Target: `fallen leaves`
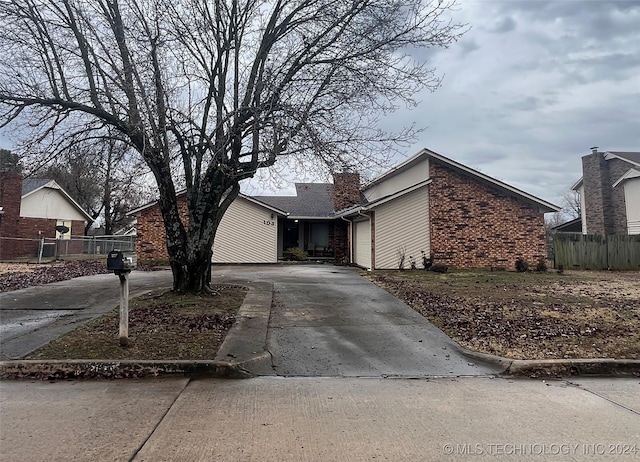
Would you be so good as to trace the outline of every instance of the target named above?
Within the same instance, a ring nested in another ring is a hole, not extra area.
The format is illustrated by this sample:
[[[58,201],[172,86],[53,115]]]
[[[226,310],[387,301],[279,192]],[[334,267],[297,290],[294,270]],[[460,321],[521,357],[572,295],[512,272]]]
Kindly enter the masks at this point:
[[[17,268],[6,267],[4,272],[0,273],[0,292],[4,292],[61,281],[72,279],[77,277],[108,273],[105,262],[92,260],[75,260],[73,261],[58,261],[41,264],[25,264],[17,265]]]
[[[378,272],[371,276],[372,280],[405,302],[432,322],[465,347],[478,351],[519,359],[567,358],[615,358],[640,359],[640,297],[637,290],[640,285],[640,274],[620,274],[618,278],[609,273],[607,282],[603,284],[601,276],[594,279],[593,274],[575,274],[571,277],[547,275],[506,273],[502,275],[462,272],[452,274],[445,279],[423,272],[412,274],[393,272]]]

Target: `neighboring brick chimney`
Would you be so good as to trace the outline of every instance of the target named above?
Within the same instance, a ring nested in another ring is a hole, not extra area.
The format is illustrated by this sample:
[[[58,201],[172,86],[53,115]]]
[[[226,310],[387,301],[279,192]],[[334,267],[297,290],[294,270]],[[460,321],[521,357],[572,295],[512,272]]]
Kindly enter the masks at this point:
[[[333,173],[333,182],[334,180],[333,190],[334,210],[337,211],[347,208],[360,202],[360,175],[356,173],[344,171],[342,173]]]
[[[592,154],[582,157],[584,196],[586,223],[586,230],[588,234],[608,235],[617,234],[626,234],[626,218],[624,188],[612,188],[614,181],[624,174],[629,167],[625,162],[618,159],[605,160],[605,152],[599,152],[597,147],[592,147]]]

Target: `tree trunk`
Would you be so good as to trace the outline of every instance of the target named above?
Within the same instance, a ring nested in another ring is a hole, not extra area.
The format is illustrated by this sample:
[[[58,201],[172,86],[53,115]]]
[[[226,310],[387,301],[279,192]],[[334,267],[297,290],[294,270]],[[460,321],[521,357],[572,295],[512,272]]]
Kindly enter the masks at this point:
[[[211,279],[211,265],[213,242],[213,237],[201,240],[195,236],[186,236],[184,240],[180,239],[182,245],[176,245],[175,240],[173,246],[168,246],[170,263],[173,275],[173,290],[183,293],[198,293],[208,290]],[[168,238],[168,243],[171,242]]]
[[[190,261],[185,264],[180,264],[172,262],[171,266],[173,274],[173,290],[182,293],[199,293],[205,291],[210,286],[211,278],[211,253],[194,261]]]

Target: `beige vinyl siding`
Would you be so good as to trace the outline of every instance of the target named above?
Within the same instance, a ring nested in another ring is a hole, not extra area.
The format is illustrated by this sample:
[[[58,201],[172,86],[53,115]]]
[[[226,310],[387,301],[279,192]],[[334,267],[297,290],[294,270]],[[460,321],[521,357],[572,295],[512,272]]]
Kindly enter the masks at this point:
[[[420,269],[422,261],[421,250],[430,255],[428,192],[428,186],[421,188],[383,204],[375,209],[376,216],[375,227],[375,254],[376,269],[398,269],[399,255],[399,250],[403,249],[405,253],[405,269],[410,267],[409,257],[412,256]]]
[[[277,263],[277,217],[272,217],[272,213],[269,209],[262,207],[239,196],[231,205],[223,217],[219,226],[213,246],[213,263]]]
[[[27,218],[37,218],[56,219],[68,221],[86,221],[87,219],[59,190],[52,188],[43,188],[22,198],[20,208],[20,216]]]
[[[367,187],[363,192],[368,201],[372,202],[403,190],[423,181],[429,179],[429,159],[425,158],[410,168],[393,175],[377,184]]]
[[[353,240],[354,244],[354,260],[356,264],[365,268],[370,269],[371,267],[371,225],[369,219],[365,219],[353,222],[354,236]]]

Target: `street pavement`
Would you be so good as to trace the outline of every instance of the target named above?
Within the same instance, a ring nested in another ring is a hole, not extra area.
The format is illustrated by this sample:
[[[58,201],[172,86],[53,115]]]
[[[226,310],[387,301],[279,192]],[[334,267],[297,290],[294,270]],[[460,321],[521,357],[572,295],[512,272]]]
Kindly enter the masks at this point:
[[[397,299],[361,278],[354,269],[324,265],[216,266],[212,280],[251,286],[237,326],[229,333],[217,360],[238,361],[257,377],[244,380],[174,376],[136,380],[90,381],[47,381],[7,380],[0,382],[0,461],[376,461],[520,460],[547,461],[640,460],[640,378],[576,378],[560,380],[534,380],[497,376],[500,366],[465,357],[449,338]],[[117,305],[118,281],[112,274],[4,294],[0,300],[3,321],[14,322],[21,315],[45,314],[37,328],[29,328],[2,342],[2,353],[18,339],[32,347],[27,340],[55,336],[58,328],[65,328]],[[169,272],[143,273],[133,272],[132,293],[171,283]],[[76,313],[49,323],[57,311]]]

